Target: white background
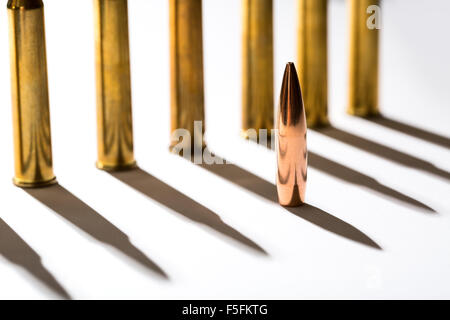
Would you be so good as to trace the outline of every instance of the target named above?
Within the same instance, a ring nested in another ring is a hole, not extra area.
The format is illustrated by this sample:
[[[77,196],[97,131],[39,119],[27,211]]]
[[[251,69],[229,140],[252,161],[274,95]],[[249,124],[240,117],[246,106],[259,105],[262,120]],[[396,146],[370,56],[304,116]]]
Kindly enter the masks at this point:
[[[11,183],[13,165],[9,70],[8,28],[6,7],[0,13],[0,219],[28,244],[12,250],[7,249],[14,243],[0,243],[0,298],[61,298],[48,285],[48,277],[41,281],[31,274],[40,265],[30,258],[30,252],[40,256],[42,264],[72,298],[188,298],[450,298],[450,184],[448,179],[417,168],[410,168],[369,151],[364,151],[313,131],[308,136],[309,150],[358,172],[369,187],[355,184],[310,166],[308,174],[307,202],[325,212],[298,209],[296,216],[275,203],[210,172],[168,153],[169,135],[169,67],[168,0],[129,0],[129,9],[136,158],[141,168],[160,180],[155,187],[167,184],[186,196],[171,191],[165,195],[171,203],[181,203],[190,212],[210,210],[208,214],[220,216],[223,222],[258,245],[266,255],[203,224],[192,220],[128,186],[112,176],[95,168],[96,150],[95,88],[92,1],[46,0],[45,5],[54,166],[59,181],[66,191],[59,189],[62,199],[70,193],[74,195],[57,213]],[[380,99],[382,112],[386,116],[450,138],[450,47],[448,38],[449,1],[384,0],[382,15]],[[204,54],[207,139],[210,149],[271,184],[274,180],[276,166],[273,152],[240,140],[240,0],[204,0]],[[329,1],[330,87],[330,115],[335,127],[400,151],[405,155],[421,159],[444,171],[450,172],[450,150],[367,121],[346,116],[348,24],[346,2]],[[279,90],[284,63],[295,60],[295,0],[275,0],[275,93]],[[126,234],[132,243],[167,274],[167,280],[131,259],[117,249],[93,237],[109,230]],[[61,216],[68,212],[76,214],[81,213],[105,221],[88,234]],[[370,188],[375,185],[380,190],[395,190],[432,208],[434,212],[404,202]],[[348,232],[370,238],[381,250],[349,239]],[[15,252],[23,263],[14,263],[6,258]]]

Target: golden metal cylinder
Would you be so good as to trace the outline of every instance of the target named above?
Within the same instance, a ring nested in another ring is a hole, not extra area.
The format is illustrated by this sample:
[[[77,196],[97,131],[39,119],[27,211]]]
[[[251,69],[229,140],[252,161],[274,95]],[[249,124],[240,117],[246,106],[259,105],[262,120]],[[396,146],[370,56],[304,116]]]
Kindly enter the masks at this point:
[[[328,106],[327,63],[327,0],[298,0],[298,65],[299,75],[305,107],[307,123],[308,127],[319,127],[329,125],[327,110]]]
[[[132,111],[130,68],[127,0],[94,0],[96,59],[97,103],[97,125],[98,153],[97,168],[105,170],[118,170],[130,168],[135,166],[133,142]]]
[[[350,8],[350,45],[349,78],[349,102],[347,112],[353,115],[365,117],[376,115],[379,113],[378,106],[378,75],[379,55],[378,51],[379,43],[379,29],[368,29],[367,20],[369,16],[367,12],[368,7],[372,5],[379,5],[379,0],[349,0]]]
[[[273,58],[273,0],[242,0],[243,27],[242,38],[242,135],[248,139],[247,129],[255,129],[258,134],[260,129],[266,129],[269,137],[274,124],[274,106],[273,81],[274,77],[273,72],[274,65]]]
[[[205,144],[203,137],[205,125],[204,104],[203,52],[202,35],[202,0],[170,0],[169,4],[170,18],[170,56],[171,78],[171,132],[177,129],[184,129],[188,131],[192,138],[197,135],[201,135],[201,139],[191,139],[192,151],[197,147],[204,148]],[[194,121],[202,121],[202,126],[194,126]],[[178,143],[172,140],[170,148],[174,147]],[[200,131],[196,133],[195,130]]]
[[[13,119],[15,170],[14,184],[21,187],[40,187],[55,183],[56,179],[53,172],[48,89],[44,18],[44,7],[41,0],[9,0],[7,7],[8,11],[9,21],[11,68],[11,80]]]

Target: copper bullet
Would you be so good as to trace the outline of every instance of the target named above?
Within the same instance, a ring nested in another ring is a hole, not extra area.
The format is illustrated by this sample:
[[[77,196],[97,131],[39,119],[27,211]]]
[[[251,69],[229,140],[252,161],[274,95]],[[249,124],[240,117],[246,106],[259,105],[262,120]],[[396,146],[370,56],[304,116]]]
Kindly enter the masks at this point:
[[[298,62],[301,67],[299,69],[299,77],[302,84],[302,89],[305,105],[306,118],[308,127],[319,127],[329,125],[328,114],[327,57],[327,0],[298,0]]]
[[[352,115],[367,117],[373,116],[379,114],[378,105],[378,75],[379,55],[378,51],[379,43],[379,30],[375,28],[371,30],[368,26],[368,19],[370,15],[367,13],[369,6],[379,5],[379,0],[349,0],[350,10],[350,50],[349,73],[349,102],[347,112]]]
[[[44,6],[42,0],[9,0],[7,5],[9,22],[11,69],[11,80],[13,119],[15,170],[14,184],[21,187],[40,187],[55,183],[56,179],[53,172],[48,86],[44,18]]]
[[[206,147],[203,138],[205,128],[204,95],[203,59],[202,10],[202,0],[169,0],[170,26],[170,52],[171,86],[171,133],[178,129],[186,130],[190,134],[191,142],[191,152],[197,149]],[[178,141],[171,141],[170,149],[172,150],[178,143]]]
[[[287,206],[291,207],[298,206],[305,202],[305,194],[307,178],[307,143],[306,138],[307,128],[305,112],[300,84],[294,64],[290,61],[286,66],[283,78],[280,97],[277,119],[277,163],[278,167],[277,178],[277,190],[279,203],[283,206]]]
[[[254,129],[259,136],[260,129],[266,129],[269,140],[274,123],[273,62],[273,0],[242,0],[243,23],[242,42],[242,131],[241,135],[246,138],[249,138],[248,129]]]
[[[98,151],[97,168],[105,170],[118,170],[130,168],[135,166],[133,146],[132,111],[129,48],[127,0],[94,0],[96,59],[97,99],[97,145]]]

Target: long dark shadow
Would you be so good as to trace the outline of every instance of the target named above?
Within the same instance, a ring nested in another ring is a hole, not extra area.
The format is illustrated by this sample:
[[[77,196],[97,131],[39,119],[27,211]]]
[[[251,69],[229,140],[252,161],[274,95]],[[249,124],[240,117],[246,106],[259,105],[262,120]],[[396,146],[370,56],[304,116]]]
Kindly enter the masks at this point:
[[[327,174],[347,182],[367,188],[384,195],[406,203],[406,204],[415,206],[431,213],[436,213],[436,211],[423,203],[406,195],[384,185],[380,183],[375,179],[369,176],[363,174],[355,170],[314,153],[308,150],[308,165]],[[266,147],[273,150],[270,144]]]
[[[245,236],[222,221],[222,220],[217,214],[160,180],[139,168],[131,170],[116,172],[112,172],[111,175],[136,190],[185,217],[199,224],[205,225],[218,232],[265,255],[268,253],[257,244]]]
[[[315,130],[315,131],[334,139],[373,154],[388,160],[396,162],[407,167],[423,171],[450,180],[450,173],[444,170],[438,168],[432,164],[426,161],[388,147],[378,143],[342,130],[331,126],[324,128]]]
[[[26,189],[26,192],[65,219],[95,239],[111,246],[155,273],[164,279],[168,279],[167,275],[157,264],[152,261],[142,252],[131,243],[127,235],[120,230],[102,216],[60,185],[57,184],[49,187],[37,189]]]
[[[384,195],[425,210],[431,213],[436,213],[436,211],[423,203],[399,192],[380,183],[372,177],[363,174],[357,171],[316,154],[310,151],[308,153],[308,163],[311,167],[347,182],[367,188]]]
[[[71,299],[70,295],[67,292],[54,277],[43,265],[41,261],[41,257],[9,226],[0,218],[0,254],[10,262],[21,267],[61,297],[65,299]]]
[[[383,116],[378,116],[376,117],[365,119],[371,122],[375,123],[381,126],[409,135],[423,140],[432,143],[439,145],[446,148],[450,149],[450,138],[419,128],[413,126],[393,119],[387,118]]]
[[[319,227],[343,237],[374,248],[382,250],[380,246],[365,234],[353,226],[326,212],[309,204],[305,204],[301,206],[293,208],[285,207],[287,211]],[[233,164],[202,164],[201,167],[235,184],[256,194],[257,195],[270,201],[278,203],[276,186],[257,176]]]

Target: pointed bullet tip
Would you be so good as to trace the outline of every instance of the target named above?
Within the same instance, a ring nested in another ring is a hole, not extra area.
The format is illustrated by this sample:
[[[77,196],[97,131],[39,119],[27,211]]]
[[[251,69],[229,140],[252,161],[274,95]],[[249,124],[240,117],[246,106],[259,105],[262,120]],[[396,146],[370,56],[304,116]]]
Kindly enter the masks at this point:
[[[296,69],[295,64],[292,62],[287,62],[286,65],[285,71],[283,79],[282,88],[287,86],[292,88],[292,89],[297,91],[301,91],[301,90]]]
[[[279,114],[281,118],[281,122],[285,125],[295,125],[301,121],[301,119],[304,115],[302,94],[300,85],[297,73],[295,66],[293,62],[288,62],[284,73],[280,95]]]
[[[294,62],[288,62],[286,63],[286,67],[285,71],[289,71],[296,70],[296,68]]]

